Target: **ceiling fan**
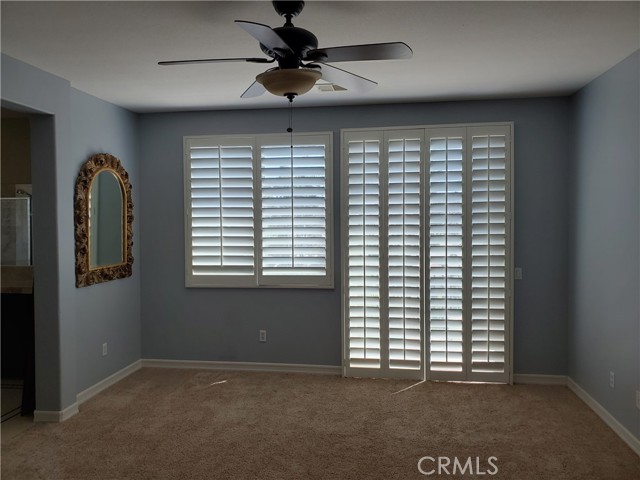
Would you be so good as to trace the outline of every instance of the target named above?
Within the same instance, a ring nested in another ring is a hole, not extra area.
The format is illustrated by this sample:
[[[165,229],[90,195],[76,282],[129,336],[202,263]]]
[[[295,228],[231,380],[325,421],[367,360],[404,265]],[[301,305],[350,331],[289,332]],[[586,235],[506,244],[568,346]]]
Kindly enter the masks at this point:
[[[190,60],[160,61],[158,65],[176,65],[229,62],[270,63],[277,62],[277,66],[258,75],[255,82],[240,96],[244,98],[258,97],[267,91],[275,95],[286,97],[290,100],[311,90],[317,81],[321,79],[345,89],[360,92],[367,92],[376,87],[376,82],[328,64],[331,63],[353,61],[401,59],[411,58],[413,53],[410,47],[402,42],[398,42],[341,46],[329,48],[318,48],[318,38],[308,30],[293,25],[291,19],[299,15],[305,5],[305,1],[272,1],[275,11],[286,20],[283,26],[274,28],[255,22],[236,20],[235,22],[258,41],[261,49],[269,58],[219,58]]]

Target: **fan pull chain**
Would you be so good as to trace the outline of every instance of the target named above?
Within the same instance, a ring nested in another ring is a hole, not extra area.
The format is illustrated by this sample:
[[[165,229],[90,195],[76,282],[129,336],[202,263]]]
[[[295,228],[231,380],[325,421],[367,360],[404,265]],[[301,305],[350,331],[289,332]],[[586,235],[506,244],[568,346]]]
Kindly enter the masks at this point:
[[[293,103],[294,95],[289,95],[286,97],[290,100],[289,113],[289,126],[287,130],[290,134],[290,168],[291,190],[291,215],[292,213],[291,222],[291,267],[295,267],[295,244],[294,240],[295,236],[295,228],[293,210],[294,212],[294,155],[293,132],[292,124],[293,116]]]
[[[286,131],[292,134],[293,130],[292,127],[293,99],[296,97],[292,94],[287,95],[287,99],[288,98],[290,103],[289,112],[289,126]]]

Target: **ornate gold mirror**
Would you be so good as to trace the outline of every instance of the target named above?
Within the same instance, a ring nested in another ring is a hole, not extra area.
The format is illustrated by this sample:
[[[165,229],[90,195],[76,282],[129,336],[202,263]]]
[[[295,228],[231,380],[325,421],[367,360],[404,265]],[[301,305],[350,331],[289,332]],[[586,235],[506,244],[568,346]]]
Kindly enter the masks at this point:
[[[83,165],[76,180],[75,191],[75,209],[76,287],[82,287],[131,276],[133,260],[132,249],[133,243],[132,236],[133,207],[131,197],[131,188],[126,170],[122,167],[120,159],[105,153],[92,156]]]

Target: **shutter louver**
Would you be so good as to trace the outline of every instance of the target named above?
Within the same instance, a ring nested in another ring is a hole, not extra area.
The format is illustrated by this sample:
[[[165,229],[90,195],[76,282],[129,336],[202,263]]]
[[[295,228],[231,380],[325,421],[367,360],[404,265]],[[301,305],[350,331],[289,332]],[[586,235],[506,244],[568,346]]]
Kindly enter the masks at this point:
[[[350,367],[380,368],[381,359],[381,334],[380,244],[380,140],[363,140],[361,141],[348,141],[347,204],[348,211],[347,296],[348,356]]]
[[[508,300],[507,295],[507,162],[507,144],[505,134],[499,135],[471,135],[471,327],[471,372],[500,373],[505,372],[506,364],[505,356]]]
[[[431,372],[463,372],[464,367],[463,356],[463,253],[463,200],[464,135],[454,135],[430,138],[429,147],[429,265],[430,367]]]
[[[190,190],[191,232],[191,275],[254,275],[254,222],[253,199],[253,168],[252,147],[239,145],[235,146],[213,145],[203,141],[192,140],[188,146],[190,174],[189,183]]]
[[[420,198],[420,178],[421,144],[420,139],[390,139],[388,143],[388,316],[389,342],[389,368],[420,369],[422,352],[421,343],[421,283],[420,252],[421,245]]]
[[[287,275],[292,276],[325,276],[327,272],[327,211],[326,188],[326,153],[324,144],[295,144],[292,153],[290,145],[269,145],[261,147],[262,237],[262,261],[261,274],[265,276]]]

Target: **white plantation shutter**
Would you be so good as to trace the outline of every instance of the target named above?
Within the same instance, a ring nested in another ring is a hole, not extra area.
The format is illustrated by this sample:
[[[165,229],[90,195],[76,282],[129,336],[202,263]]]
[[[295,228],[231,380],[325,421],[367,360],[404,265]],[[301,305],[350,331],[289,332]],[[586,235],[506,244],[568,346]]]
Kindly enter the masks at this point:
[[[289,136],[269,135],[255,137],[223,136],[185,137],[185,271],[186,285],[190,287],[249,287],[272,286],[311,288],[333,288],[331,230],[332,215],[331,190],[332,134],[294,136],[293,160]]]
[[[343,190],[346,202],[344,209],[346,241],[345,262],[346,284],[345,335],[348,339],[346,348],[349,375],[384,375],[419,379],[422,375],[421,240],[421,146],[423,140],[423,131],[396,131],[386,136],[381,132],[354,133],[343,136],[343,149],[346,159],[343,172]]]
[[[238,139],[234,142],[225,142],[213,143],[207,139],[187,138],[184,143],[187,154],[188,174],[186,178],[188,209],[187,237],[190,241],[187,247],[187,278],[197,285],[205,276],[227,275],[236,276],[254,276],[254,233],[253,166],[252,144],[245,139]]]
[[[347,134],[343,138],[343,147],[346,151],[344,162],[346,167],[343,171],[343,207],[346,211],[346,235],[347,239],[345,248],[346,278],[346,307],[345,324],[347,342],[348,368],[381,368],[381,312],[380,217],[381,213],[380,178],[380,165],[382,138],[375,134],[369,135],[356,135],[353,141]]]
[[[387,140],[388,186],[387,198],[388,202],[387,224],[388,240],[388,312],[389,368],[420,369],[422,364],[421,265],[421,156],[422,132],[392,132]],[[404,138],[398,138],[400,133]]]
[[[509,382],[511,373],[511,175],[511,126],[507,124],[408,129],[343,131],[343,230],[345,234],[344,260],[345,270],[344,295],[345,371],[347,375]]]
[[[470,192],[471,254],[471,375],[507,374],[506,367],[509,293],[508,286],[508,234],[510,230],[509,185],[510,174],[508,166],[510,153],[508,133],[504,127],[469,128],[469,140],[471,152]]]
[[[316,137],[312,136],[294,136],[294,147],[292,151],[289,138],[283,138],[284,142],[280,143],[272,139],[261,141],[260,155],[261,177],[261,233],[262,237],[261,268],[262,282],[266,284],[274,276],[328,277],[328,239],[327,156],[330,146],[325,135]]]
[[[463,214],[464,190],[463,177],[465,129],[441,129],[429,135],[428,203],[429,219],[428,227],[429,237],[429,287],[430,369],[432,378],[458,378],[453,372],[462,373],[464,368],[463,353],[464,340],[463,331],[463,306],[464,278],[463,260],[464,250]],[[448,372],[444,375],[440,375],[436,372]]]
[[[429,291],[430,319],[430,378],[439,379],[488,381],[509,381],[508,358],[509,353],[510,271],[510,131],[509,126],[479,126],[464,128],[445,128],[431,130],[429,134],[430,149],[429,184],[429,241],[430,286]]]

